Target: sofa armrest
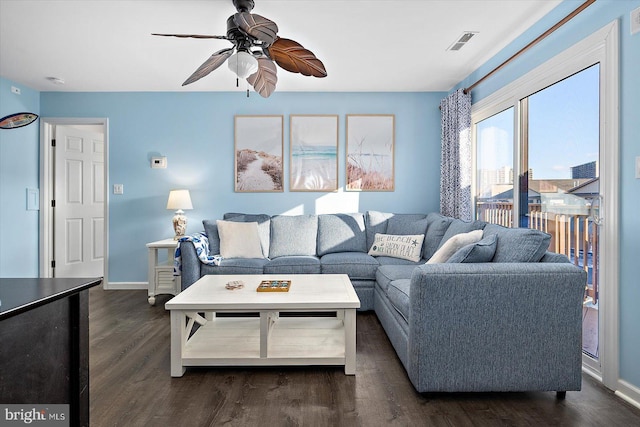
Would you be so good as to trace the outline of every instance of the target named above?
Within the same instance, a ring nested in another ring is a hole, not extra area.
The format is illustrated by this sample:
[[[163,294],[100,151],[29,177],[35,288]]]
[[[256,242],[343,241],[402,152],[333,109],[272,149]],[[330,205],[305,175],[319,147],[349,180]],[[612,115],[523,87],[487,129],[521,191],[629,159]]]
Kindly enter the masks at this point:
[[[194,244],[190,241],[182,241],[180,244],[180,251],[182,268],[181,273],[181,286],[182,290],[187,288],[200,278],[200,265],[201,263],[197,255]]]
[[[586,280],[586,272],[568,263],[511,263],[455,264],[425,264],[415,269],[410,286],[411,308],[409,322],[408,361],[410,378],[419,391],[454,391],[579,390],[581,386],[581,342],[582,328],[581,317],[582,301]]]

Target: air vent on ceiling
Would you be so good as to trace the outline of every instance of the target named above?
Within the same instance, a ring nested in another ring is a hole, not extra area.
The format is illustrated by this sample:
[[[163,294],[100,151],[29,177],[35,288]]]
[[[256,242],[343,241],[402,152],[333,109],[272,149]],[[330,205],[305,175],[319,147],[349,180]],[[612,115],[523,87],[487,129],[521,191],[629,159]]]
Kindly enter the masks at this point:
[[[478,34],[478,32],[474,31],[468,31],[463,33],[460,37],[447,48],[447,50],[456,51],[460,50],[474,35]]]

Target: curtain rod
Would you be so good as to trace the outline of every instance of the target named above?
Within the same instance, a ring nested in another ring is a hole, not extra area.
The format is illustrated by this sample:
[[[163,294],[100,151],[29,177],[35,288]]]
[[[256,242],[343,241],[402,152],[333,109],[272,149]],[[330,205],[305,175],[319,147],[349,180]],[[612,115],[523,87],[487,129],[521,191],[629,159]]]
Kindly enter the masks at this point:
[[[528,50],[551,34],[556,30],[568,22],[585,9],[597,0],[587,0],[581,5],[568,15],[545,32],[524,47],[480,79],[470,86],[464,89],[465,94],[469,93],[474,88],[482,82],[504,67],[509,63]]]

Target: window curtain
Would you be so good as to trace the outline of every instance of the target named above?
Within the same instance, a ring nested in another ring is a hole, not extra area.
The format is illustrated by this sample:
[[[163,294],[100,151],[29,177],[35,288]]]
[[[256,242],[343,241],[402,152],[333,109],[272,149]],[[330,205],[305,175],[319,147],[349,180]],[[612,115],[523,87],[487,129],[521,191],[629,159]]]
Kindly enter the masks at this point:
[[[441,138],[442,146],[441,159],[440,210],[442,215],[458,218],[467,221],[472,220],[471,177],[472,170],[471,141],[471,94],[465,94],[463,89],[458,89],[440,102],[441,114]]]

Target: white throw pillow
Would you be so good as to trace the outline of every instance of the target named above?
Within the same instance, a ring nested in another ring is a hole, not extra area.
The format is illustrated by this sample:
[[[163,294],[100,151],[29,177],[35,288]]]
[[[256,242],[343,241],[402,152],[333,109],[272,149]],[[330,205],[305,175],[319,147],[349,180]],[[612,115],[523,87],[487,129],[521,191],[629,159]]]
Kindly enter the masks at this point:
[[[416,262],[420,260],[424,235],[391,235],[376,233],[374,241],[368,253],[373,256],[386,256],[409,260]]]
[[[461,233],[453,236],[444,243],[433,255],[425,264],[444,263],[455,253],[464,246],[475,243],[481,240],[483,235],[483,230],[475,230],[467,233]]]
[[[220,255],[224,258],[264,258],[259,235],[257,222],[241,222],[217,220],[216,222],[220,239]]]

